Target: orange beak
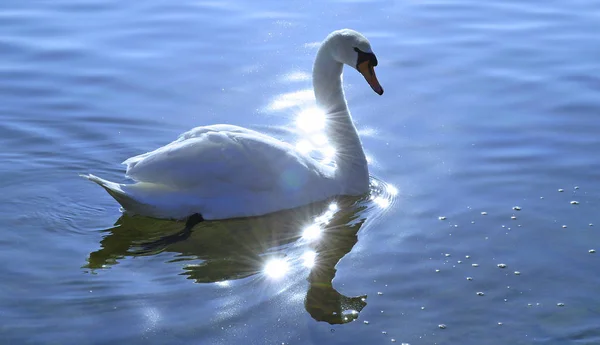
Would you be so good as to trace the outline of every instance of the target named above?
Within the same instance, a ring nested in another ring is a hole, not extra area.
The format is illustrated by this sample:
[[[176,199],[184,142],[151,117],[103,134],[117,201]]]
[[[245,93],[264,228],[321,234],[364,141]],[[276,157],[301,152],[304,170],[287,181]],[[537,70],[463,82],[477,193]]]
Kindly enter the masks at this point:
[[[371,87],[377,94],[382,95],[384,91],[378,81],[373,67],[369,61],[365,61],[357,66],[358,71],[363,75],[365,79]]]

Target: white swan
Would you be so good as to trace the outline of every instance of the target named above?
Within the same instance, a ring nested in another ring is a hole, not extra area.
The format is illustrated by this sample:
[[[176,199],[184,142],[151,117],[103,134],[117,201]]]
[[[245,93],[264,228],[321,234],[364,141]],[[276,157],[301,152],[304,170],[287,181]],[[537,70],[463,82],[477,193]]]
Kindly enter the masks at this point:
[[[127,167],[126,176],[138,182],[131,184],[119,184],[105,180],[91,174],[82,176],[100,185],[119,202],[126,212],[157,218],[182,219],[197,213],[204,219],[210,220],[263,215],[280,210],[293,208],[339,195],[360,195],[369,192],[369,173],[361,142],[348,110],[342,86],[342,76],[343,63],[356,68],[365,78],[375,92],[381,95],[383,91],[374,72],[377,61],[366,38],[356,31],[345,29],[332,32],[322,43],[318,51],[313,69],[313,85],[317,104],[327,113],[325,130],[329,140],[335,149],[334,167],[321,164],[289,144],[255,131],[231,125],[214,125],[195,128],[183,134],[175,141],[154,151],[130,158],[123,162]]]

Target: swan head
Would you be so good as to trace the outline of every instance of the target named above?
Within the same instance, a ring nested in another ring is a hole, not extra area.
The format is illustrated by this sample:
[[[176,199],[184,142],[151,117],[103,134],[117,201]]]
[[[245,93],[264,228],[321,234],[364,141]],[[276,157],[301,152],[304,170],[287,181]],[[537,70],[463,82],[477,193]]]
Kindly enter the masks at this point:
[[[360,33],[350,29],[343,29],[332,32],[326,40],[327,44],[330,48],[333,58],[340,63],[348,65],[356,69],[360,72],[371,87],[377,94],[382,95],[384,91],[377,79],[374,68],[377,64],[377,59],[367,38]]]

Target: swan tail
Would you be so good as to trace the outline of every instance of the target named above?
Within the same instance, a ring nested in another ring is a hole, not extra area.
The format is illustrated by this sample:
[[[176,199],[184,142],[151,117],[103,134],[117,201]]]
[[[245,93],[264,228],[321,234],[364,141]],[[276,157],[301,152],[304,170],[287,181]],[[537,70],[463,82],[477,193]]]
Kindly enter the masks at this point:
[[[85,174],[80,174],[80,176],[89,180],[101,186],[122,206],[124,210],[129,211],[133,211],[145,206],[126,193],[122,188],[122,184],[115,183],[101,178],[91,174],[83,175]]]

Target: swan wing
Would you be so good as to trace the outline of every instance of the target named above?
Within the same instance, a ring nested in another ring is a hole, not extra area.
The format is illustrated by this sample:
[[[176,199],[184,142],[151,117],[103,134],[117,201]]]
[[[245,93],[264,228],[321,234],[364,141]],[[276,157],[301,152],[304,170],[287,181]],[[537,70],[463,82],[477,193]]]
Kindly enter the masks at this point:
[[[130,158],[123,163],[127,165],[126,175],[136,181],[157,184],[177,189],[195,189],[201,187],[203,196],[214,196],[226,194],[230,192],[243,190],[256,192],[277,189],[298,189],[317,182],[325,177],[317,162],[296,152],[291,145],[252,130],[230,125],[216,125],[195,128],[183,134],[175,141],[154,151]]]

